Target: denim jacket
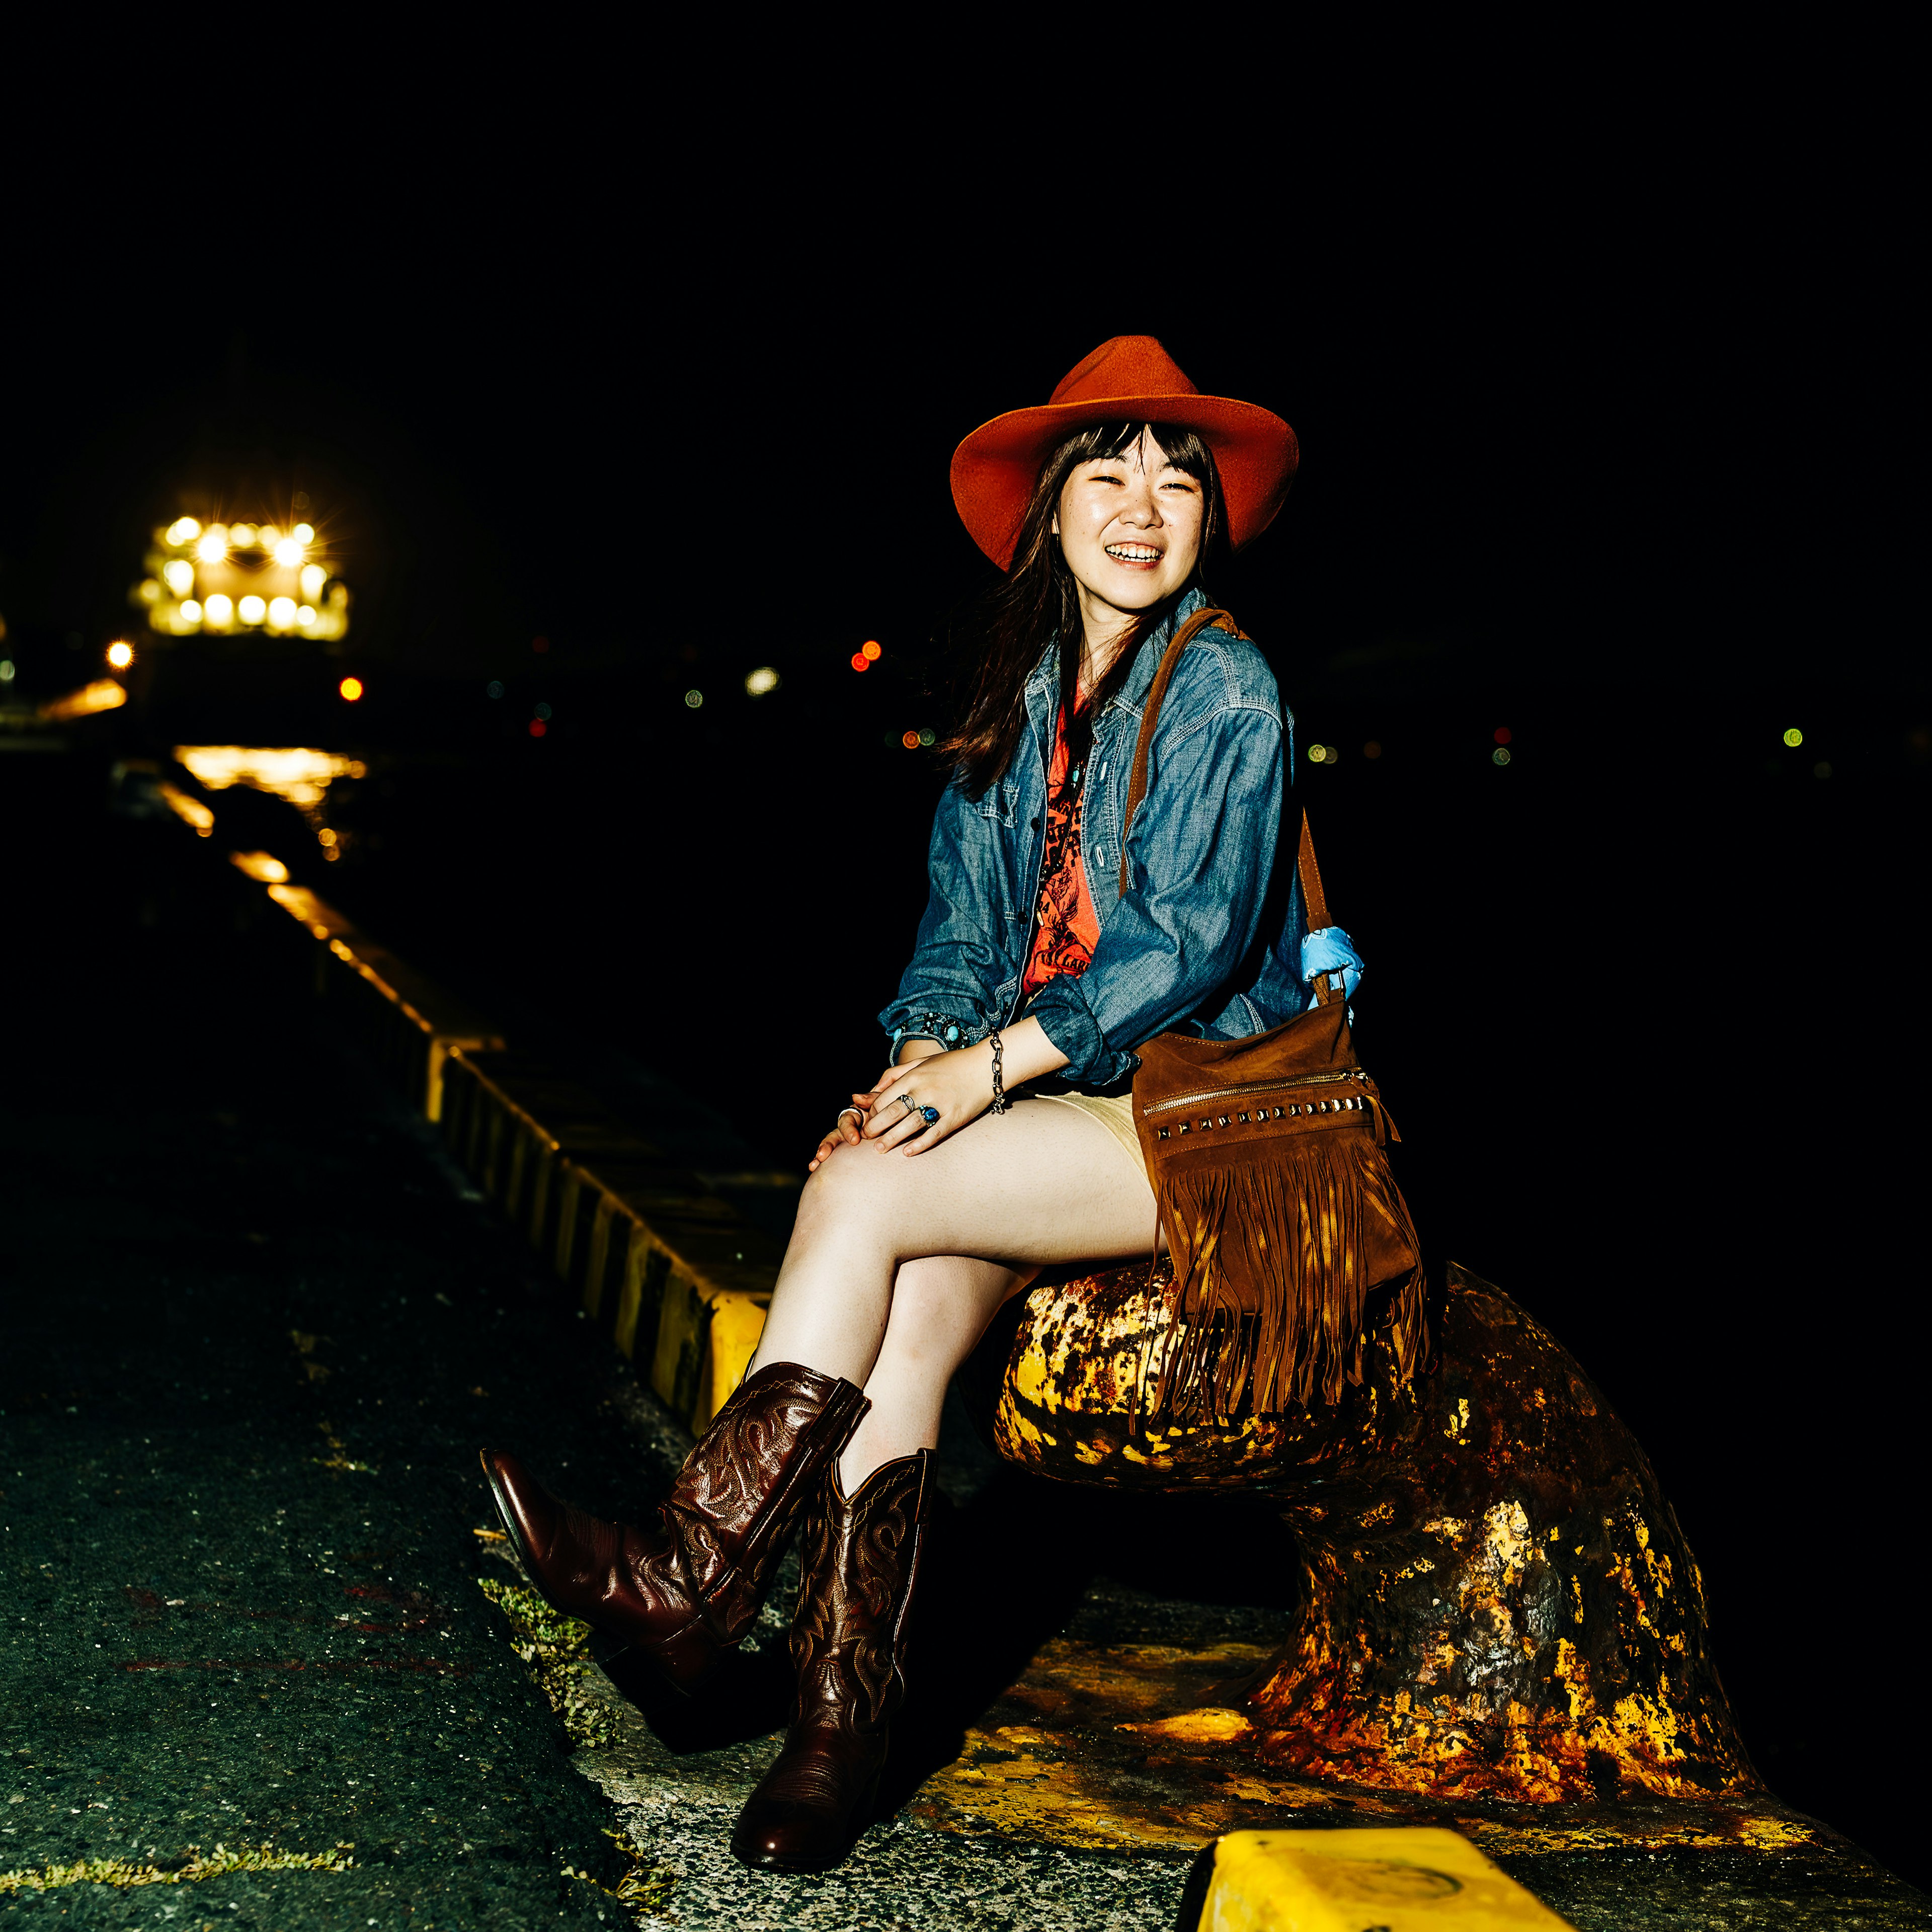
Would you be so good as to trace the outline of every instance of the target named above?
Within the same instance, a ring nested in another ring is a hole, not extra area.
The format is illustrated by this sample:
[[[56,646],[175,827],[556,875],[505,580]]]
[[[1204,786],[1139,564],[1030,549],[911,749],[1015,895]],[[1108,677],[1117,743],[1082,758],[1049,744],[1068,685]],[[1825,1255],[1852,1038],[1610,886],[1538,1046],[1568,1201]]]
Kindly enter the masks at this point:
[[[1266,662],[1252,644],[1215,628],[1198,633],[1184,654],[1163,700],[1150,751],[1148,790],[1126,836],[1129,890],[1120,892],[1121,823],[1143,710],[1158,665],[1176,627],[1206,602],[1195,588],[1143,642],[1125,683],[1095,723],[1082,806],[1083,860],[1100,933],[1085,974],[1054,977],[1026,1008],[1070,1064],[1058,1078],[1087,1090],[1120,1090],[1138,1063],[1133,1049],[1160,1032],[1175,1028],[1217,1038],[1241,1037],[1276,1025],[1312,1003],[1305,976],[1341,969],[1351,994],[1361,967],[1345,934],[1329,928],[1309,946],[1290,842],[1280,840],[1285,771],[1292,771],[1292,726]],[[1049,646],[1024,688],[1028,725],[1006,771],[976,800],[956,776],[939,803],[929,847],[930,894],[912,958],[880,1021],[897,1046],[907,1036],[962,1046],[1014,1019],[1034,932],[1044,848],[1048,769],[1059,712],[1058,651]]]

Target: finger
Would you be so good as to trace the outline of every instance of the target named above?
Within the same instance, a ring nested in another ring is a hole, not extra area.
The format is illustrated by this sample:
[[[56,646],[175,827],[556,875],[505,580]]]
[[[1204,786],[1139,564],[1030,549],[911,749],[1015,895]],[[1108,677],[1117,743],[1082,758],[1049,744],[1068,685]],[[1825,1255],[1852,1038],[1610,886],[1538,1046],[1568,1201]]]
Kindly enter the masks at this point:
[[[928,1124],[916,1123],[918,1130],[897,1144],[895,1150],[910,1157],[929,1150],[947,1138],[953,1130],[951,1124],[943,1120]]]
[[[867,1138],[878,1138],[892,1130],[907,1117],[910,1111],[904,1102],[910,1097],[908,1090],[881,1095],[869,1112],[863,1132]]]
[[[902,1120],[896,1125],[886,1138],[886,1144],[897,1150],[906,1150],[915,1142],[928,1134],[939,1123],[928,1123],[925,1119],[922,1111],[916,1110],[904,1113]]]

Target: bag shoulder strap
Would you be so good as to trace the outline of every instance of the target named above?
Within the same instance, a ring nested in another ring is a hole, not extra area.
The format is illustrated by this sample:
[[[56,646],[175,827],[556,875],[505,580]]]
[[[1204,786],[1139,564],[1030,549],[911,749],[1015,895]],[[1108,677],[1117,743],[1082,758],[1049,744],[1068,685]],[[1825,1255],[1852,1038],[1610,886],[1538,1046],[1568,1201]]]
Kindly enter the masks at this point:
[[[1150,750],[1158,716],[1168,686],[1186,650],[1201,630],[1215,626],[1245,638],[1230,613],[1210,606],[1196,613],[1180,627],[1166,649],[1149,691],[1139,729],[1122,826],[1120,890],[1124,896],[1130,884],[1126,837],[1135,814],[1146,796]],[[1311,932],[1332,924],[1305,808],[1301,818],[1297,862],[1306,924]],[[1325,1004],[1340,989],[1331,989],[1324,974],[1316,986],[1317,1000]]]
[[[1150,688],[1141,722],[1121,828],[1120,890],[1124,896],[1128,886],[1127,836],[1135,814],[1146,794],[1150,749],[1157,718],[1167,691],[1185,650],[1200,632],[1212,626],[1228,630],[1238,638],[1245,638],[1230,613],[1210,606],[1195,613],[1178,628],[1162,658]]]
[[[1315,852],[1307,814],[1305,808],[1302,815],[1297,863],[1306,926],[1311,933],[1333,923],[1326,904],[1325,894]],[[1324,1006],[1343,997],[1345,982],[1342,973],[1322,973],[1314,982],[1317,1003]]]

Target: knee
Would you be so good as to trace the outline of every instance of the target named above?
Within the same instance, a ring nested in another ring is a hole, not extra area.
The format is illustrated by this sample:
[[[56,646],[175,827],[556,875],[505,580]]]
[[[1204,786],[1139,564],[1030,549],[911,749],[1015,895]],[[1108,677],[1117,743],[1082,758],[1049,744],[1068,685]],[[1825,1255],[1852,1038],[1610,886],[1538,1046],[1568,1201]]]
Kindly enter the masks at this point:
[[[843,1225],[887,1214],[902,1178],[896,1169],[905,1165],[873,1142],[837,1146],[807,1180],[801,1197],[797,1221],[802,1228],[832,1220]]]

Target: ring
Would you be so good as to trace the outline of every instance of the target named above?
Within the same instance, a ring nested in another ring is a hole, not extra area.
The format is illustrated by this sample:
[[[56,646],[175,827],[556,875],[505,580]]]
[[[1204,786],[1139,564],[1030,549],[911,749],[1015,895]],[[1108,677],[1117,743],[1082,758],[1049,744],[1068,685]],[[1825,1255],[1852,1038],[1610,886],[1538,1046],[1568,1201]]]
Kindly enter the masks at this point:
[[[836,1119],[842,1119],[848,1114],[850,1114],[855,1118],[863,1119],[862,1110],[855,1106],[849,1106],[840,1110]]]
[[[920,1111],[908,1093],[902,1093],[898,1097],[899,1102],[910,1111]]]
[[[940,1112],[936,1107],[926,1105],[918,1110],[926,1124],[929,1126],[938,1123],[940,1117]]]

